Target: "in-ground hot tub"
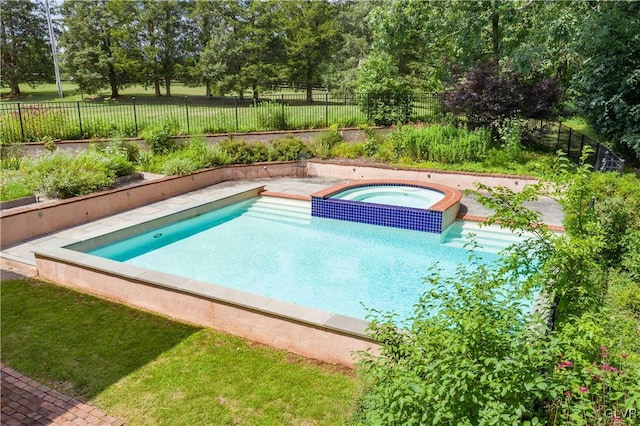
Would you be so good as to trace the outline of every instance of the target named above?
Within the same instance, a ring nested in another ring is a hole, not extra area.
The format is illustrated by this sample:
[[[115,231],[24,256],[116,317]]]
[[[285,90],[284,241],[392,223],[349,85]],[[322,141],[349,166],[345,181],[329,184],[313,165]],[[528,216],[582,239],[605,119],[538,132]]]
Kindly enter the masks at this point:
[[[441,185],[414,181],[399,180],[395,181],[379,181],[373,180],[356,182],[335,186],[312,194],[312,216],[422,231],[440,233],[454,222],[458,213],[461,196],[461,191]]]

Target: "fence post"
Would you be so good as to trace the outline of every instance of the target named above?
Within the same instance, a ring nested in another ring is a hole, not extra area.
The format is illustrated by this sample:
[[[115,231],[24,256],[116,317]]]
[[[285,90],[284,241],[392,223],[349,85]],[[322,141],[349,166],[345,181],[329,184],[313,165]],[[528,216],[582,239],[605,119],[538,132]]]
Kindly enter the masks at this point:
[[[139,132],[138,127],[137,117],[136,104],[136,100],[135,95],[133,98],[132,96],[133,106],[134,120],[135,126],[136,134],[137,136]]]
[[[329,127],[328,124],[328,91],[326,91],[325,94],[325,127]]]
[[[571,155],[570,154],[571,143],[572,133],[572,129],[573,128],[569,127],[569,135],[567,145],[567,156]]]
[[[558,122],[558,132],[557,137],[556,148],[557,150],[560,146],[560,139],[562,123],[560,122]]]
[[[78,101],[76,101],[78,114],[79,125],[80,133],[80,137],[83,138],[84,136],[82,125],[81,112],[80,106],[80,102]]]
[[[601,161],[601,145],[599,141],[596,146],[596,156],[594,165],[594,170],[599,170],[599,166]]]
[[[19,117],[21,134],[21,138],[23,142],[25,141],[24,130],[23,120],[21,110],[20,104],[18,101],[17,105]]]
[[[187,134],[190,134],[190,125],[189,121],[188,104],[188,96],[185,96],[185,110],[186,116],[187,130]]]
[[[369,122],[371,118],[370,107],[370,96],[368,91],[366,94],[366,104],[367,122]]]
[[[281,130],[285,130],[286,128],[285,112],[284,99],[284,94],[281,94],[281,107],[282,115]]]
[[[238,108],[238,97],[234,95],[235,116],[235,127],[236,133],[239,129],[239,125]]]

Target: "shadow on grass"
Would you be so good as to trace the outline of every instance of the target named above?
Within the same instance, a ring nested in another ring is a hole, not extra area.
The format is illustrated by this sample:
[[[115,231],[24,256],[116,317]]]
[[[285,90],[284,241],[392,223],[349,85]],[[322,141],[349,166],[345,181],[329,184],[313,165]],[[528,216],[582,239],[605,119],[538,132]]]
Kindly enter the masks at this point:
[[[158,316],[32,279],[4,280],[0,285],[2,344],[1,358],[3,363],[58,390],[80,399],[89,400],[117,381],[145,365],[202,328],[177,322]]]

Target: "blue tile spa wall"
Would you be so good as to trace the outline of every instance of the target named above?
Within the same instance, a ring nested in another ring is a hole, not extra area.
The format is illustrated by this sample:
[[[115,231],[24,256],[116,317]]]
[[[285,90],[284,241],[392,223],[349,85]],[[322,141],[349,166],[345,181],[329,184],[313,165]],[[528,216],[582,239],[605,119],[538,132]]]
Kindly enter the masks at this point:
[[[442,233],[442,227],[443,215],[441,211],[434,211],[423,209],[385,205],[329,198],[312,197],[312,216],[317,217],[350,221],[370,224],[437,233]]]

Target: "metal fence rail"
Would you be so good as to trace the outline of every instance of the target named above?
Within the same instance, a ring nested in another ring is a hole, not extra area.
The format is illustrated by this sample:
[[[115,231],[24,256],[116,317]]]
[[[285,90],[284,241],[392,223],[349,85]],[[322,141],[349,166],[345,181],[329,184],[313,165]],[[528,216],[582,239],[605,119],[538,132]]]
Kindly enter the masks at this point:
[[[169,122],[182,133],[193,134],[320,128],[336,125],[343,127],[367,124],[372,121],[363,107],[368,101],[368,96],[359,94],[336,95],[328,93],[314,93],[310,100],[303,94],[267,94],[256,98],[218,97],[134,98],[111,101],[53,102],[39,103],[0,103],[0,143],[39,141],[44,138],[61,139],[81,139],[112,136],[117,133],[126,136],[136,136],[146,128]],[[440,121],[447,113],[444,107],[443,94],[415,94],[412,99],[410,120],[415,121]]]
[[[595,170],[603,172],[614,171],[622,173],[625,161],[621,157],[608,147],[578,131],[560,123],[558,124],[556,143],[555,149],[564,151],[572,161],[577,163],[579,161],[585,146],[589,146],[593,148],[593,152],[587,159],[587,163],[592,165]]]
[[[372,124],[371,106],[381,100],[365,94],[334,94],[326,92],[314,94],[309,100],[305,94],[267,94],[249,98],[231,97],[208,97],[134,98],[103,101],[50,102],[42,103],[0,103],[0,145],[43,140],[48,138],[70,140],[112,137],[116,135],[131,137],[140,135],[146,128],[168,124],[176,133],[195,134],[325,128],[334,125],[345,127]],[[625,161],[607,147],[559,122],[554,149],[564,150],[572,161],[577,162],[585,145],[591,146],[595,151],[588,160],[598,171],[622,171]],[[445,94],[433,93],[414,93],[410,99],[410,114],[406,118],[412,122],[451,122],[464,123],[466,117],[454,114],[445,107]],[[397,99],[388,103],[406,107],[407,103]]]

